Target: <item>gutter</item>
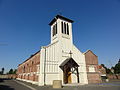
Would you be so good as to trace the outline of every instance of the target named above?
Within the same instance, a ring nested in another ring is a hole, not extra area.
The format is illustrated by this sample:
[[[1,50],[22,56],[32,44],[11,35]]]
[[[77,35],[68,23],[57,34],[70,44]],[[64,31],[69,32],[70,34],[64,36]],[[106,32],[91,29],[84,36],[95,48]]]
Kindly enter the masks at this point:
[[[44,47],[45,51],[44,62],[44,87],[46,84],[46,47]]]

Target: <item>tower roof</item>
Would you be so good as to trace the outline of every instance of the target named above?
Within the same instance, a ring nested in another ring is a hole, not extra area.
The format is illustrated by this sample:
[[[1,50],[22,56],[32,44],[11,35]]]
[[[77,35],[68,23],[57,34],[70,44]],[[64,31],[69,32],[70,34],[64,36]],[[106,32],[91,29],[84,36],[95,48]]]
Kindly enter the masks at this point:
[[[57,20],[55,19],[58,19],[59,18],[67,21],[73,23],[74,21],[65,17],[64,17],[60,15],[56,15],[53,20],[48,24],[51,25]]]

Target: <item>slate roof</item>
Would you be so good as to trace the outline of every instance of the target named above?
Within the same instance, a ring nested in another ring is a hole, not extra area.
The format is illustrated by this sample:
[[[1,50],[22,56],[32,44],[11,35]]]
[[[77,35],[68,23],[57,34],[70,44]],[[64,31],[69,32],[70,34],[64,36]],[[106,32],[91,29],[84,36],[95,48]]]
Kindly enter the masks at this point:
[[[60,15],[56,15],[53,20],[48,24],[51,25],[57,20],[55,19],[58,19],[59,18],[67,21],[73,23],[74,21],[65,17]]]
[[[40,50],[38,51],[30,56],[30,57],[20,64],[17,66],[19,66],[29,60],[38,53],[40,52]]]
[[[68,58],[63,62],[60,64],[60,67],[62,67],[70,61],[74,62],[74,65],[75,63],[78,67],[79,66],[74,60],[74,59],[70,57],[71,58]]]

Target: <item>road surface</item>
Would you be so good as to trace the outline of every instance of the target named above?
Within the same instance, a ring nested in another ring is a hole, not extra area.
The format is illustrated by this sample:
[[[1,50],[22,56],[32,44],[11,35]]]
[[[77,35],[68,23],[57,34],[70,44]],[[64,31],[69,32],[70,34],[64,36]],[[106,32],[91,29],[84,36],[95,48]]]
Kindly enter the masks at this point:
[[[0,90],[34,90],[34,89],[24,84],[17,82],[19,81],[5,79],[0,79]]]
[[[53,89],[52,86],[42,86],[32,85],[28,83],[22,81],[12,80],[6,80],[8,79],[4,80],[0,79],[0,90],[120,90],[120,80],[118,81],[111,82],[107,83],[95,84],[82,85],[76,86],[66,86],[60,89]]]

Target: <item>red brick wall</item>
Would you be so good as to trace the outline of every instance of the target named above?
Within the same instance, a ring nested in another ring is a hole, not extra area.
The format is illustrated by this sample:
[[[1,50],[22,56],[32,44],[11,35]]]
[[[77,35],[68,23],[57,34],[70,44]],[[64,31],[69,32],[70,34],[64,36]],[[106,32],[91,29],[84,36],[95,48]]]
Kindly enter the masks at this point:
[[[91,52],[93,51],[89,51],[85,53],[86,64],[89,65],[89,64],[98,65],[98,59],[96,55]]]
[[[100,83],[101,82],[100,75],[97,73],[88,73],[87,78],[88,76],[88,83]]]
[[[100,83],[101,82],[101,78],[99,73],[98,64],[98,58],[93,52],[89,50],[90,51],[88,51],[83,55],[85,55],[86,67],[87,71],[88,83]],[[90,66],[94,67],[95,72],[90,72],[89,69]]]
[[[120,74],[114,75],[116,74],[107,74],[108,79],[120,79]]]
[[[37,74],[32,74],[35,72],[37,72],[38,66],[39,64],[40,66],[40,52],[37,52],[37,53],[28,59],[24,62],[18,66],[17,73],[17,77],[23,79],[35,81],[38,81],[38,77]],[[26,75],[23,75],[24,74]]]

